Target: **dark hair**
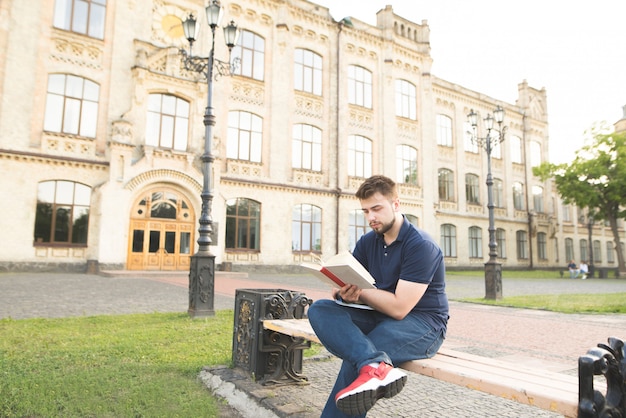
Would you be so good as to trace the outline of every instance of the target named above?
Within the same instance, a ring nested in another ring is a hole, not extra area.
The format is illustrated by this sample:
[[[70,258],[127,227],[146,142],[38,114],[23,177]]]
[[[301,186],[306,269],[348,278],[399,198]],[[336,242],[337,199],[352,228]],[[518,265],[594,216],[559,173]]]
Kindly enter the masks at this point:
[[[377,192],[379,192],[384,196],[390,199],[395,199],[397,196],[396,185],[394,181],[387,177],[380,175],[374,175],[364,181],[360,186],[355,195],[360,200],[368,199]]]

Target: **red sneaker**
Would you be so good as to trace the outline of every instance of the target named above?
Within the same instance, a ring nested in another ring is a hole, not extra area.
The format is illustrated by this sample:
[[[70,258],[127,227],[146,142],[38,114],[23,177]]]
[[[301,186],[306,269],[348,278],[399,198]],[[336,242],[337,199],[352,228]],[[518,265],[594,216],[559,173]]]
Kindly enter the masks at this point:
[[[360,371],[359,377],[350,385],[338,393],[335,398],[337,407],[344,413],[350,415],[361,415],[366,413],[375,404],[377,400],[384,397],[389,398],[394,396],[402,390],[407,380],[407,376],[404,372],[385,363],[381,362],[377,368],[368,365],[363,367]]]

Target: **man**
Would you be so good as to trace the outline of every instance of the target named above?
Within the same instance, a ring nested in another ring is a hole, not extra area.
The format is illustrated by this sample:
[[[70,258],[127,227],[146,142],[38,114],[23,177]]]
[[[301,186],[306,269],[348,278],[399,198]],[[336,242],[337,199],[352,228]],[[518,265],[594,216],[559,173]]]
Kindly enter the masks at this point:
[[[445,290],[445,269],[441,249],[430,236],[415,227],[400,213],[398,197],[395,184],[391,179],[379,175],[366,179],[356,193],[363,212],[372,230],[359,239],[352,254],[376,280],[376,289],[361,289],[351,284],[332,291],[333,298],[353,303],[363,303],[374,309],[370,310],[341,306],[332,300],[322,299],[312,304],[308,311],[309,321],[321,341],[330,352],[344,361],[321,417],[364,416],[379,398],[394,396],[402,390],[407,378],[406,374],[394,366],[410,360],[433,357],[445,339],[448,316],[448,302]]]
[[[586,279],[589,272],[588,270],[588,266],[585,259],[580,264],[579,268],[579,272],[582,276],[582,280],[584,280]]]

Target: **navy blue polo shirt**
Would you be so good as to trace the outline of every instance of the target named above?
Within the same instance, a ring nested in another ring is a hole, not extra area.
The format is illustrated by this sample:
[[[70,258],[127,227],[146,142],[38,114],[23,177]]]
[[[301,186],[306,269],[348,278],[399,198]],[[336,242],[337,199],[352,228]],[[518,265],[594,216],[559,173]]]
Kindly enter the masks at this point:
[[[396,240],[387,246],[382,236],[372,230],[362,236],[356,244],[353,254],[358,261],[369,271],[376,281],[376,287],[385,290],[395,293],[398,280],[428,284],[426,291],[414,308],[413,312],[429,313],[424,318],[430,318],[429,322],[436,328],[445,327],[447,322],[449,309],[447,296],[445,290],[445,268],[443,254],[438,244],[424,231],[415,227],[403,216],[403,224]]]

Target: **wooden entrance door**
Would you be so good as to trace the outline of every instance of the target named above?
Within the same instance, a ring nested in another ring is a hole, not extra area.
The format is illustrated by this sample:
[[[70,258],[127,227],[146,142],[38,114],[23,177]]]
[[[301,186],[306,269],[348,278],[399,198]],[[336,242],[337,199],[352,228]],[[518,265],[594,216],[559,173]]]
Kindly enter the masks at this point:
[[[187,202],[182,194],[170,189],[160,188],[148,191],[134,206],[133,213],[134,217],[131,221],[129,239],[129,251],[127,265],[128,270],[188,270],[190,261],[194,231],[194,218],[191,207]]]

